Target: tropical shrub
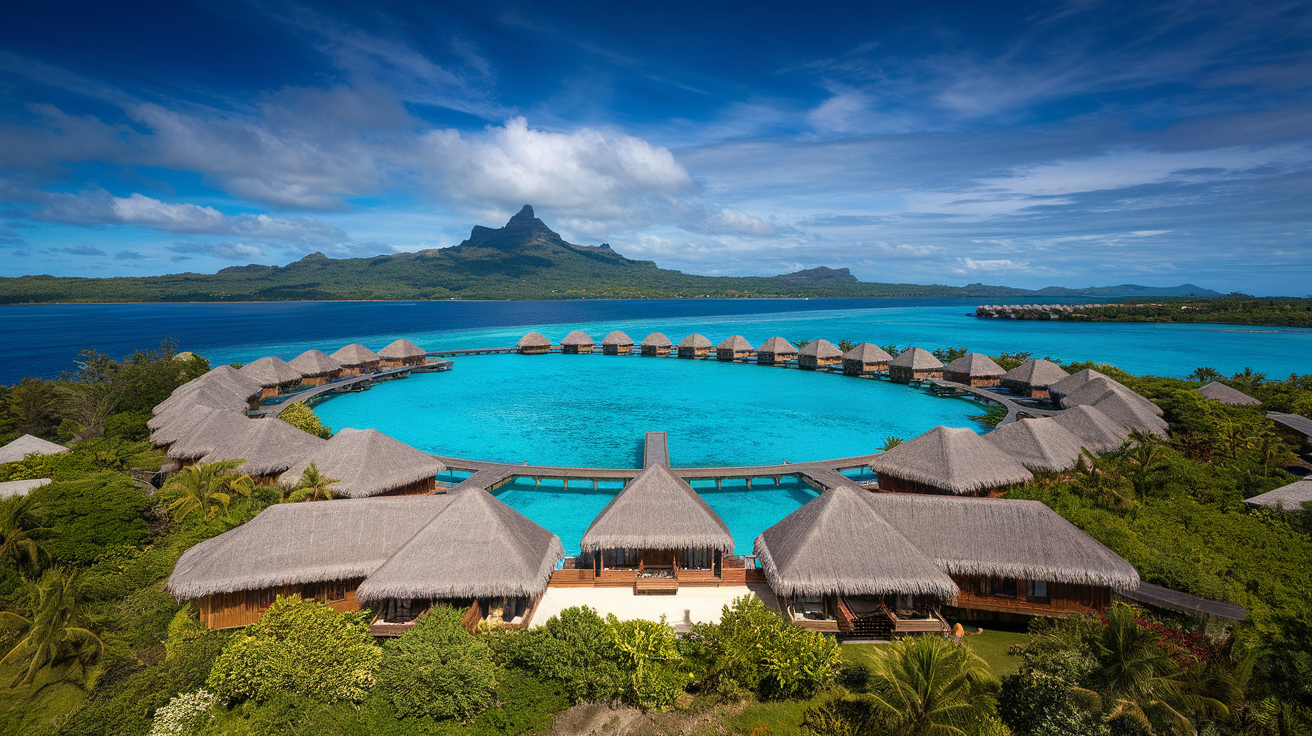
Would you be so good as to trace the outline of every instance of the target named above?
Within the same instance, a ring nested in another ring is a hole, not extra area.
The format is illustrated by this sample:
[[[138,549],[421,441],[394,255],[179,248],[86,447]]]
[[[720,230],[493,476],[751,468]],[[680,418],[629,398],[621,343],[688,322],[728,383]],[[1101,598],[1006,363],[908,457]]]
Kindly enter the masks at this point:
[[[195,733],[198,727],[212,719],[211,711],[216,699],[214,694],[202,689],[197,691],[176,696],[165,706],[156,711],[149,736],[190,736]]]
[[[39,519],[44,530],[38,534],[38,544],[57,561],[74,564],[87,564],[114,547],[145,545],[149,538],[149,531],[143,516],[151,506],[151,500],[122,473],[89,473],[79,480],[57,481],[34,490],[29,494],[43,507]]]
[[[498,674],[492,653],[487,644],[477,639],[461,625],[462,612],[446,606],[439,606],[422,615],[410,630],[385,645],[377,676],[377,690],[390,700],[399,715],[440,719],[452,718],[466,720],[488,708],[494,702],[498,685]]]
[[[625,700],[641,708],[663,710],[668,708],[682,695],[691,675],[688,671],[678,650],[674,629],[662,619],[659,623],[638,619],[620,621],[612,614],[607,615],[607,624],[611,648],[617,653],[626,676],[622,693]]]
[[[606,702],[620,697],[625,678],[617,654],[612,647],[607,623],[589,606],[567,608],[538,628],[528,631],[495,632],[487,638],[503,665],[522,669],[542,680],[558,684],[573,702]]]
[[[383,651],[370,638],[364,615],[358,612],[338,613],[323,603],[279,596],[260,619],[228,643],[216,662],[206,685],[222,699],[263,701],[279,693],[294,693],[323,702],[360,701],[373,685]]]
[[[12,612],[0,612],[0,628],[16,632],[18,640],[0,660],[0,664],[16,666],[17,673],[11,686],[35,684],[39,677],[48,682],[87,682],[94,666],[105,651],[105,645],[94,632],[80,600],[76,573],[57,567],[46,570],[38,581],[28,586],[28,618]]]
[[[306,432],[329,440],[333,435],[331,427],[324,426],[314,410],[302,401],[296,401],[285,408],[278,414],[278,418],[291,425]]]

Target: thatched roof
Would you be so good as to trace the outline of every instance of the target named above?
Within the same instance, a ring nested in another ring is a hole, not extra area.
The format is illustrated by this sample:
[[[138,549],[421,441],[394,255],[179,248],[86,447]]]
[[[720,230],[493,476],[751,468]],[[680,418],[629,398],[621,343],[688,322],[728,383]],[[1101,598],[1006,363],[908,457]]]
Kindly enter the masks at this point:
[[[663,464],[654,464],[646,469],[625,487],[597,516],[582,537],[582,550],[585,554],[605,549],[644,549],[675,550],[687,548],[719,549],[725,554],[733,554],[734,542],[726,524],[692,488]]]
[[[1050,418],[1021,419],[1021,420],[1000,426],[984,436],[986,440],[1015,459],[1032,472],[1061,472],[1075,467],[1081,454],[1083,443],[1078,437]]]
[[[595,343],[591,337],[582,331],[574,330],[567,335],[560,343],[562,346],[569,345],[575,346],[580,345],[594,345]]]
[[[1091,369],[1084,369],[1076,373],[1068,375],[1049,385],[1048,390],[1052,399],[1059,401],[1067,394],[1082,386],[1086,383],[1096,378],[1110,378],[1101,372]]]
[[[608,334],[602,341],[603,346],[613,345],[616,346],[630,346],[634,345],[634,341],[624,332],[616,330]]]
[[[338,362],[319,350],[308,350],[290,361],[289,365],[300,372],[303,378],[308,377],[326,375],[341,369],[342,365]]]
[[[43,456],[67,452],[68,448],[58,444],[41,439],[29,434],[25,434],[0,448],[0,463],[5,463],[21,461],[31,454]]]
[[[789,354],[798,354],[798,349],[782,337],[775,336],[770,338],[766,341],[758,348],[758,352],[762,352],[771,353],[776,355]]]
[[[1108,391],[1101,397],[1088,405],[1099,410],[1109,418],[1129,430],[1137,430],[1158,435],[1164,438],[1168,436],[1169,427],[1166,421],[1144,408],[1141,404],[1132,401],[1122,393]]]
[[[1122,384],[1104,376],[1105,377],[1094,377],[1080,386],[1064,394],[1061,399],[1061,405],[1067,408],[1079,405],[1092,405],[1104,398],[1108,392],[1115,392],[1130,402],[1138,405],[1148,412],[1158,416],[1163,415],[1163,410],[1148,399],[1140,395]]]
[[[672,347],[673,343],[663,333],[655,332],[647,336],[641,343],[641,347]]]
[[[170,458],[183,461],[197,459],[205,455],[232,437],[238,436],[246,430],[245,424],[256,420],[248,419],[241,413],[218,410],[213,412],[205,422],[196,424],[182,433],[169,448],[167,453]]]
[[[832,359],[841,358],[843,354],[835,345],[824,339],[818,339],[810,341],[799,350],[799,356],[813,356],[819,359]]]
[[[1126,429],[1096,408],[1089,406],[1079,406],[1059,412],[1050,418],[1079,438],[1084,447],[1096,454],[1116,450],[1122,445],[1128,433]]]
[[[1029,482],[1033,474],[1010,456],[969,429],[939,426],[874,457],[869,467],[877,473],[915,482],[957,494],[963,494]]]
[[[381,356],[361,344],[350,344],[339,349],[329,357],[338,362],[343,366],[357,366],[379,361]]]
[[[157,445],[168,445],[182,438],[208,422],[213,414],[220,412],[234,415],[238,418],[245,418],[241,411],[222,408],[213,408],[202,404],[186,407],[180,407],[155,417],[147,422],[151,429],[151,441]]]
[[[192,393],[204,389],[215,395],[226,395],[232,397],[232,401],[240,408],[248,401],[258,398],[262,394],[263,386],[253,379],[228,365],[222,365],[184,384],[173,391],[169,397],[154,407],[154,413],[158,414],[176,404],[187,404],[194,403],[187,398]]]
[[[155,415],[147,423],[148,428],[155,430],[172,423],[195,408],[200,407],[223,411],[244,412],[248,403],[238,395],[220,386],[210,385],[202,385],[184,392],[176,393],[167,400],[154,408]]]
[[[945,572],[958,575],[985,575],[1109,587],[1118,590],[1133,589],[1140,581],[1134,567],[1041,502],[1028,500],[980,499],[881,493],[864,497],[878,514],[912,541]]]
[[[1001,377],[1007,372],[988,356],[974,352],[968,353],[946,365],[944,369],[945,373],[949,372],[968,375],[972,377]]]
[[[713,346],[710,340],[701,334],[694,333],[685,337],[678,345],[679,348],[708,349]]]
[[[0,482],[0,499],[16,496],[24,496],[34,489],[50,484],[53,480],[49,478],[19,480]]]
[[[1031,358],[1027,360],[1019,366],[1005,373],[1001,378],[1005,385],[1012,382],[1038,388],[1048,387],[1070,375],[1058,364],[1048,360]]]
[[[1194,390],[1201,395],[1224,404],[1235,405],[1251,405],[1255,406],[1262,405],[1260,401],[1225,384],[1214,381]]]
[[[923,594],[947,600],[955,597],[959,591],[953,581],[895,527],[878,514],[863,498],[864,492],[844,486],[837,486],[821,494],[760,534],[754,542],[754,551],[761,561],[769,586],[780,596]]]
[[[178,561],[167,583],[168,591],[179,601],[215,594],[280,586],[365,578],[376,569],[449,503],[447,496],[406,497],[279,504],[268,507],[253,520],[186,550]]]
[[[325,445],[327,441],[276,418],[257,419],[240,422],[241,430],[227,435],[200,459],[201,463],[237,460],[246,461],[236,469],[242,473],[254,476],[271,476],[280,474],[298,460]]]
[[[383,494],[434,476],[448,469],[444,464],[427,454],[373,429],[362,430],[346,428],[308,454],[300,457],[288,467],[278,482],[288,489],[295,486],[304,470],[313,462],[321,473],[329,477],[339,479],[334,488],[337,495],[352,498],[360,498]]]
[[[285,361],[275,356],[265,356],[243,366],[239,372],[266,388],[277,386],[288,383],[299,382],[302,376],[298,370]]]
[[[717,350],[750,351],[754,349],[750,343],[742,335],[734,335],[717,344]]]
[[[1272,508],[1280,508],[1286,511],[1295,512],[1300,511],[1304,503],[1312,503],[1312,481],[1306,480],[1301,480],[1245,500],[1247,504]]]
[[[854,347],[842,356],[844,360],[849,360],[860,361],[863,363],[888,363],[892,361],[893,357],[883,349],[877,346],[867,342],[861,342]]]
[[[356,591],[357,600],[368,602],[394,598],[405,599],[516,597],[534,597],[544,592],[553,571],[564,554],[563,545],[557,536],[511,508],[482,489],[472,488],[452,493],[447,505],[385,562],[368,576]]]
[[[523,336],[515,345],[520,348],[531,347],[550,347],[552,344],[549,339],[537,332],[530,332]]]
[[[377,353],[381,358],[396,360],[407,358],[422,357],[426,356],[426,351],[407,339],[398,339],[385,347]]]
[[[890,366],[908,367],[914,370],[928,370],[939,369],[943,367],[943,363],[930,352],[916,347],[909,347],[901,352],[890,362]]]
[[[1276,424],[1287,429],[1301,434],[1307,438],[1312,439],[1312,419],[1300,415],[1278,412],[1268,411],[1265,416]]]

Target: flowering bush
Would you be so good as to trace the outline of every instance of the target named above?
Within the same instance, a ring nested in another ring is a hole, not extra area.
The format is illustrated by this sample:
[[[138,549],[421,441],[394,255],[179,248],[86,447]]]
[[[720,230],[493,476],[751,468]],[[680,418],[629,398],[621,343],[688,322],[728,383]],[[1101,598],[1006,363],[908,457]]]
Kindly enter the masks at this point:
[[[207,690],[201,689],[195,692],[180,694],[171,699],[169,703],[156,711],[149,736],[189,736],[195,732],[197,728],[209,722],[212,718],[211,708],[216,701],[216,696]]]

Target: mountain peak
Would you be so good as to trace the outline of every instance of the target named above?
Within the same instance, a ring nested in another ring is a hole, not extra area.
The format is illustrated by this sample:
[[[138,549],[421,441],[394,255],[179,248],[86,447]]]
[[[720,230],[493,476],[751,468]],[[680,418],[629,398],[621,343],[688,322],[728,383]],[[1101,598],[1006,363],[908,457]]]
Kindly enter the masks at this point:
[[[511,218],[511,222],[518,220],[531,220],[536,219],[533,208],[531,205],[526,204],[518,213]]]

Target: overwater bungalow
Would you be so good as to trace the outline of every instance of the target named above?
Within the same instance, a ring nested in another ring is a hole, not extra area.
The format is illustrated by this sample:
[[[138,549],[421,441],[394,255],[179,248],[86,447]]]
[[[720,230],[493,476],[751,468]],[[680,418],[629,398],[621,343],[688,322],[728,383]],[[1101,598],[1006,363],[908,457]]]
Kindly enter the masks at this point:
[[[442,509],[364,580],[357,589],[357,599],[377,612],[371,629],[375,635],[400,635],[416,617],[435,605],[446,605],[467,610],[466,625],[482,620],[492,624],[516,628],[528,626],[535,606],[564,552],[560,538],[479,488],[456,491]]]
[[[1261,401],[1220,382],[1213,381],[1194,390],[1209,399],[1230,405],[1238,405],[1261,406]]]
[[[978,353],[968,353],[963,356],[954,360],[943,368],[942,376],[945,380],[976,387],[990,387],[999,385],[1006,371],[988,356]]]
[[[1048,387],[1070,375],[1059,365],[1049,360],[1032,358],[1002,375],[1001,385],[1013,394],[1033,398],[1045,398],[1049,396]]]
[[[797,359],[800,368],[806,370],[814,370],[823,369],[841,364],[843,357],[842,351],[825,339],[817,339],[809,342],[799,350]]]
[[[232,437],[245,432],[246,424],[254,421],[237,412],[214,409],[205,422],[195,424],[181,433],[168,447],[167,454],[176,466],[174,470],[196,464],[199,460]]]
[[[734,542],[726,524],[692,488],[661,462],[648,467],[624,488],[597,516],[582,537],[583,566],[591,567],[596,582],[606,584],[633,585],[635,593],[676,591],[680,585],[717,584],[722,575],[722,556],[734,554]]]
[[[786,366],[798,356],[798,349],[782,337],[774,336],[765,341],[757,350],[757,365]]]
[[[1000,426],[984,435],[984,439],[1012,457],[1031,472],[1061,472],[1075,468],[1083,448],[1083,443],[1078,437],[1050,418],[1030,418]]]
[[[378,353],[383,365],[393,368],[412,366],[421,366],[425,364],[427,356],[426,351],[407,339],[398,339],[382,349]]]
[[[382,359],[378,354],[360,344],[352,344],[343,347],[333,353],[330,357],[341,365],[343,375],[361,375],[378,371],[382,364]]]
[[[241,420],[230,424],[228,430],[198,462],[202,464],[224,461],[243,461],[235,471],[250,476],[262,485],[272,485],[278,476],[299,459],[326,445],[327,441],[276,418]]]
[[[900,531],[878,514],[864,496],[872,495],[843,485],[827,490],[761,533],[753,544],[769,584],[786,616],[795,624],[806,629],[884,640],[895,634],[948,631],[948,623],[936,612],[940,605],[955,598],[958,591],[951,578]]]
[[[550,353],[552,346],[551,341],[539,333],[535,332],[530,332],[523,336],[516,344],[518,354],[531,355],[546,354]]]
[[[333,489],[336,496],[348,498],[362,498],[370,496],[432,494],[437,490],[435,476],[447,470],[446,466],[436,458],[373,429],[364,430],[344,428],[331,438],[289,465],[278,481],[287,491],[295,487],[304,472],[312,462],[323,476],[337,479]]]
[[[569,333],[560,343],[562,353],[567,354],[591,354],[595,346],[593,339],[586,333],[576,330]]]
[[[674,344],[663,334],[658,332],[654,332],[647,336],[640,344],[641,356],[668,356]]]
[[[1080,439],[1082,445],[1092,453],[1099,454],[1116,450],[1124,443],[1128,433],[1127,429],[1111,419],[1096,408],[1089,406],[1078,406],[1060,412],[1051,417],[1053,421],[1066,429]]]
[[[843,355],[843,366],[845,374],[853,376],[867,376],[889,370],[889,365],[894,358],[882,348],[867,342],[861,342]]]
[[[888,492],[932,494],[971,495],[997,497],[1013,486],[1027,483],[1033,479],[1033,474],[1015,459],[969,429],[940,426],[875,456],[868,467],[878,474],[878,490]]]
[[[734,335],[721,342],[716,348],[717,360],[727,362],[742,361],[751,357],[755,352],[753,347],[742,335]]]
[[[294,389],[301,384],[301,373],[287,362],[275,356],[265,356],[245,365],[237,371],[260,385],[262,390],[261,399],[278,395]]]
[[[632,352],[634,345],[634,341],[625,333],[617,330],[610,333],[603,339],[602,348],[604,355],[628,355]]]
[[[1134,590],[1140,583],[1134,567],[1039,501],[918,496],[894,494],[867,494],[866,498],[880,516],[910,539],[950,577],[960,591],[948,610],[952,615],[970,619],[993,619],[1011,616],[1057,616],[1104,611],[1111,603],[1113,594]]]
[[[1304,504],[1312,504],[1312,481],[1306,480],[1300,480],[1265,493],[1247,499],[1245,503],[1252,506],[1283,510],[1292,513],[1299,513],[1305,508]]]
[[[25,434],[0,447],[0,464],[22,461],[30,455],[43,456],[67,452],[68,448],[62,445],[44,440],[29,434]]]
[[[302,385],[309,386],[319,386],[337,379],[341,376],[343,369],[341,364],[331,358],[320,350],[309,350],[298,356],[288,363],[293,368],[300,372]]]
[[[944,365],[931,352],[915,347],[909,347],[901,352],[889,364],[889,379],[896,383],[908,383],[914,380],[921,380],[933,378],[942,378]]]
[[[707,356],[713,348],[711,341],[703,335],[694,333],[685,337],[677,346],[677,356],[680,358],[702,358]]]

